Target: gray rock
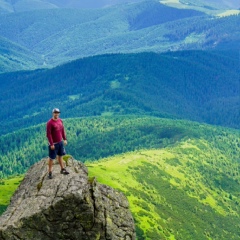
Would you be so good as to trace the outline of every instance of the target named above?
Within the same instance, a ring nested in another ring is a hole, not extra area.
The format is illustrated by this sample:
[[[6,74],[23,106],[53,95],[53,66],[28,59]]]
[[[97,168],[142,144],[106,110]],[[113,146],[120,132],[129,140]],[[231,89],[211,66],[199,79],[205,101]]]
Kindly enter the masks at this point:
[[[120,192],[115,190],[110,187],[98,183],[95,178],[89,180],[87,167],[80,162],[70,158],[67,163],[70,175],[61,175],[59,165],[54,165],[53,170],[53,179],[48,179],[47,166],[47,159],[42,160],[31,167],[17,190],[11,199],[10,204],[6,211],[0,218],[0,240],[6,240],[33,239],[58,240],[62,239],[69,240],[79,240],[83,239],[96,240],[104,239],[109,240],[131,240],[136,239],[135,234],[135,230],[133,218],[130,212],[128,202],[125,196]]]

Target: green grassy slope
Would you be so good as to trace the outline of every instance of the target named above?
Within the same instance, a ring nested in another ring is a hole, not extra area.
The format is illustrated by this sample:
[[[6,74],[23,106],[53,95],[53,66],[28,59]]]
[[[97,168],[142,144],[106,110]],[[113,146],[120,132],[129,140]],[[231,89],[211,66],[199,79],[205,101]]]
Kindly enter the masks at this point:
[[[7,133],[25,127],[44,122],[48,119],[52,108],[56,106],[62,109],[63,118],[100,115],[147,114],[158,116],[181,118],[239,128],[239,104],[238,57],[237,53],[189,51],[161,54],[149,53],[133,54],[105,55],[82,59],[73,62],[50,70],[41,70],[29,72],[19,72],[0,75],[0,116],[2,120],[0,134]]]
[[[99,182],[109,185],[124,192],[128,198],[136,223],[138,239],[200,239],[238,239],[239,231],[240,198],[239,191],[240,178],[239,171],[240,152],[239,143],[239,131],[220,127],[215,127],[192,122],[165,119],[150,117],[125,116],[120,117],[104,117],[80,119],[69,119],[64,121],[68,134],[69,147],[67,145],[67,152],[83,162],[88,166],[90,177],[96,176]],[[47,156],[46,141],[44,141],[44,125],[20,131],[21,135],[17,133],[7,135],[0,140],[3,147],[0,158],[0,169],[7,175],[12,174],[6,170],[11,168],[15,173],[23,171],[36,161],[40,159],[39,154]],[[7,201],[5,190],[0,186],[0,196],[2,196],[1,189],[5,195],[1,200]]]
[[[15,191],[20,183],[23,177],[24,176],[18,176],[14,177],[5,179],[0,179],[0,215],[4,210],[5,212],[6,207],[9,205],[10,199],[12,195]]]
[[[240,180],[238,171],[239,159],[237,164],[234,158],[229,159],[223,152],[204,139],[189,139],[176,144],[175,146],[162,149],[144,150],[128,153],[105,159],[99,162],[86,164],[88,165],[90,176],[96,176],[100,182],[116,188],[124,192],[128,197],[137,227],[138,239],[197,239],[201,240],[206,239],[238,239],[239,235],[239,216],[240,212],[239,205],[240,202],[239,187]],[[223,165],[228,165],[227,169]]]

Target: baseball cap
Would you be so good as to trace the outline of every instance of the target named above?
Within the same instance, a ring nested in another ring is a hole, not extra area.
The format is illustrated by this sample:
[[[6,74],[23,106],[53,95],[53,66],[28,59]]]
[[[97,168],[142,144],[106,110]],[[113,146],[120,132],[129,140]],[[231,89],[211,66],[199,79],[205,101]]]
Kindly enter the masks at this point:
[[[60,113],[60,110],[58,108],[54,108],[52,111],[52,113]]]

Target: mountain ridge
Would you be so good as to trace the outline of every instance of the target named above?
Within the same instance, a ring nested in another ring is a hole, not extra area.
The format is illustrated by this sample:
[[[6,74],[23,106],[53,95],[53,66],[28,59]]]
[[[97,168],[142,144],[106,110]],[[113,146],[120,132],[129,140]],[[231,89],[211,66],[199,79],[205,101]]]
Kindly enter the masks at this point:
[[[164,117],[181,118],[238,128],[239,109],[238,54],[234,51],[226,53],[221,52],[186,51],[161,54],[151,53],[125,54],[117,54],[96,56],[82,59],[51,69],[1,74],[0,79],[0,101],[2,125],[3,126],[1,134],[14,131],[20,128],[29,126],[44,122],[48,118],[53,101],[62,111],[64,117],[94,116],[108,114],[113,115],[136,114],[142,115],[146,114]],[[56,81],[59,86],[56,88]],[[7,108],[11,104],[11,109]]]
[[[141,0],[99,0],[98,2],[91,0],[83,0],[80,2],[76,0],[70,1],[62,0],[58,1],[54,0],[38,0],[40,1],[32,0],[28,1],[24,0],[17,0],[13,2],[10,2],[6,0],[2,0],[0,3],[0,14],[5,14],[11,12],[19,12],[24,11],[44,9],[61,8],[78,8],[82,9],[91,8],[104,8],[116,5],[130,3],[135,3],[143,1]],[[212,10],[221,9],[236,9],[240,8],[240,3],[236,0],[221,0],[216,2],[215,0],[209,3],[209,1],[203,0],[193,1],[189,0],[187,1],[159,1],[162,3],[168,5],[185,7],[200,7]],[[157,2],[154,0],[153,1]]]
[[[33,11],[21,13],[0,15],[0,35],[5,38],[17,44],[26,48],[40,56],[39,63],[44,62],[46,67],[55,66],[77,58],[108,53],[120,53],[143,52],[147,51],[160,52],[195,49],[235,49],[239,48],[239,21],[240,15],[231,16],[219,18],[211,16],[202,12],[191,9],[180,9],[169,7],[154,1],[144,1],[139,3],[114,6],[109,8],[97,9],[53,9]],[[43,67],[40,63],[39,67]]]
[[[22,12],[36,10],[49,9],[62,8],[83,9],[100,8],[104,8],[116,5],[118,4],[129,3],[141,2],[143,0],[98,0],[98,2],[97,2],[93,0],[80,0],[82,1],[74,0],[70,1],[62,0],[32,0],[28,1],[24,0],[14,0],[16,1],[10,3],[6,0],[2,0],[0,3],[0,14],[5,14],[11,12]]]
[[[27,69],[32,70],[37,68],[40,66],[44,66],[44,62],[39,59],[41,59],[39,55],[30,51],[30,50],[19,45],[6,39],[7,38],[0,37],[0,63],[1,61],[0,68],[0,73],[3,72],[9,72],[13,70],[14,69],[23,70]]]

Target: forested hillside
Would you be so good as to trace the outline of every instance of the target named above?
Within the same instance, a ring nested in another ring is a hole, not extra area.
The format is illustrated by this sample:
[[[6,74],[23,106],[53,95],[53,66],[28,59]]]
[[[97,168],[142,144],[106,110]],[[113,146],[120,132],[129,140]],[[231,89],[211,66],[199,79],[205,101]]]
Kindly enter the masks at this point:
[[[124,4],[107,8],[99,9],[49,9],[0,15],[0,36],[28,49],[39,56],[39,63],[38,68],[43,67],[43,63],[49,67],[58,65],[77,58],[108,53],[122,53],[143,52],[148,51],[159,52],[194,49],[235,49],[239,48],[240,24],[240,15],[235,15],[221,18],[203,13],[203,12],[192,9],[180,9],[171,7],[161,4],[157,1],[143,1],[143,2],[132,4]],[[21,70],[15,66],[10,69],[7,68],[1,72],[10,71]]]
[[[44,67],[43,61],[41,61],[39,55],[33,53],[27,49],[16,44],[4,38],[0,37],[0,73],[3,72],[8,72],[13,70],[14,69],[22,70],[27,69],[32,70],[30,69],[35,69],[42,64],[42,67]]]
[[[53,69],[10,73],[0,75],[0,111],[1,124],[0,135],[5,134],[27,126],[45,122],[51,117],[51,108],[56,107],[62,109],[62,118],[103,115],[144,114],[175,118],[181,118],[237,128],[239,124],[239,83],[238,52],[209,52],[193,51],[191,52],[180,52],[161,54],[150,53],[132,54],[106,55],[81,59]]]
[[[138,239],[195,239],[199,240],[208,239],[232,239],[237,240],[239,235],[239,208],[240,200],[239,189],[240,179],[239,170],[240,152],[239,131],[220,127],[215,127],[187,121],[180,121],[144,116],[119,116],[117,117],[105,117],[65,119],[64,122],[68,137],[67,153],[72,155],[77,159],[84,162],[87,166],[91,177],[97,176],[98,181],[123,191],[129,200],[136,224]],[[0,137],[0,143],[2,147],[0,158],[1,177],[23,172],[31,165],[47,155],[47,141],[45,137],[45,124]],[[6,187],[13,192],[20,179],[16,178],[1,181],[0,190],[1,199],[0,204],[3,209],[9,198],[9,192],[6,192]],[[65,156],[66,163],[69,156]]]
[[[66,151],[72,154],[78,159],[84,162],[87,160],[97,160],[104,157],[110,156],[124,152],[132,151],[136,149],[160,147],[164,147],[177,141],[186,136],[190,137],[195,135],[193,131],[188,129],[179,122],[179,126],[173,121],[161,119],[145,117],[123,116],[117,117],[106,117],[90,118],[68,119],[64,120],[69,144]],[[11,134],[7,134],[0,139],[1,148],[0,159],[0,177],[22,173],[30,166],[37,161],[48,154],[46,134],[46,124],[42,124],[35,127],[20,130]]]
[[[72,1],[64,0],[17,0],[11,1],[5,0],[1,0],[0,5],[0,14],[5,14],[11,12],[20,12],[25,11],[45,9],[64,8],[88,8],[86,9],[93,8],[104,8],[118,4],[123,4],[140,2],[144,0],[100,0],[96,1],[92,0],[70,0]],[[174,4],[183,8],[200,8],[206,11],[208,9],[212,10],[227,9],[237,9],[240,7],[240,3],[236,0],[213,0],[209,1],[205,0],[182,0],[180,1],[159,1],[165,4]],[[151,1],[157,1],[153,0]]]
[[[174,120],[145,116],[136,116],[130,115],[128,116],[75,118],[64,120],[69,143],[67,147],[67,151],[78,159],[84,162],[87,160],[95,160],[114,155],[139,149],[162,148],[171,146],[184,139],[199,139],[203,138],[220,148],[223,153],[225,150],[227,155],[237,163],[239,160],[238,152],[239,148],[238,130],[230,130],[219,127],[213,127],[187,121]],[[0,140],[1,147],[0,164],[0,171],[1,176],[7,176],[22,173],[30,166],[37,161],[48,154],[46,132],[46,124],[41,124],[34,127],[23,129],[13,133],[2,136]]]

